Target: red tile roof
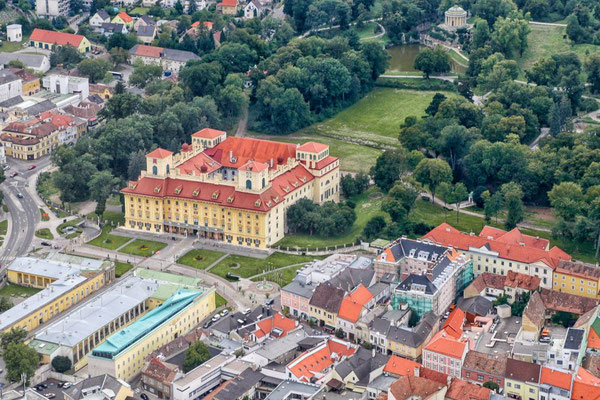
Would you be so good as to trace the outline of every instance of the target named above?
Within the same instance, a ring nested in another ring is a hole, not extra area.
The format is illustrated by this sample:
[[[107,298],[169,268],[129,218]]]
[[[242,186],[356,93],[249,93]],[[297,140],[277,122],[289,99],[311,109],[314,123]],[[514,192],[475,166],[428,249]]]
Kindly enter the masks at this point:
[[[507,232],[501,229],[488,226],[485,226],[480,233],[479,236],[485,238],[491,237],[494,240],[509,244],[519,245],[522,243],[529,247],[534,247],[543,250],[547,250],[549,247],[549,240],[524,234],[521,233],[518,228],[513,228],[511,231]]]
[[[491,391],[490,389],[455,378],[452,381],[446,393],[446,399],[453,400],[488,400],[490,397]]]
[[[473,236],[463,233],[446,223],[442,223],[424,236],[422,238],[446,246],[452,246],[462,250],[469,250],[469,248],[480,248],[485,246],[490,250],[497,252],[501,258],[527,263],[534,263],[540,261],[554,269],[556,268],[560,260],[570,260],[572,257],[557,247],[554,247],[548,251],[540,249],[535,239],[530,236],[522,234],[514,230],[507,233],[507,236],[498,236],[488,235],[491,238],[479,236]],[[522,238],[524,245],[516,244],[520,237]],[[481,231],[490,231],[485,229]]]
[[[126,23],[134,21],[132,20],[134,19],[125,12],[120,12],[120,13],[116,15],[122,19]]]
[[[569,373],[556,370],[546,367],[542,367],[540,379],[540,384],[546,384],[550,385],[570,391],[571,387],[572,375]]]
[[[446,386],[439,383],[425,378],[414,376],[402,376],[390,386],[388,394],[391,394],[395,400],[403,400],[415,397],[426,399],[442,390]]]
[[[394,375],[399,376],[411,375],[415,375],[415,369],[420,372],[421,364],[395,355],[391,355],[384,367],[384,372]]]
[[[324,144],[313,142],[308,142],[298,147],[299,152],[300,151],[314,153],[319,153],[329,148],[330,147]]]
[[[219,130],[208,128],[204,128],[192,134],[191,137],[195,137],[209,139],[213,139],[218,137],[226,133],[227,132]]]
[[[237,0],[224,0],[219,3],[216,5],[223,7],[237,7]]]
[[[345,297],[342,301],[338,315],[342,319],[355,323],[357,322],[360,317],[362,310],[373,297],[373,296],[370,292],[364,285],[360,284],[356,289]]]
[[[336,338],[331,338],[325,343],[302,354],[286,366],[290,372],[299,380],[307,382],[317,373],[322,371],[341,361],[344,357],[348,357],[354,354],[356,350],[356,346],[340,340]]]
[[[467,350],[467,344],[463,342],[455,340],[454,338],[446,336],[444,330],[437,333],[425,347],[426,350],[458,359],[462,359],[463,355],[465,354],[465,350]]]
[[[39,42],[56,44],[62,46],[66,45],[70,45],[75,47],[79,46],[84,38],[84,36],[80,35],[72,34],[68,33],[51,31],[42,29],[35,28],[32,33],[30,37],[30,41],[37,41]]]
[[[268,164],[264,163],[258,163],[252,160],[249,160],[243,165],[239,168],[240,170],[245,171],[260,172],[268,168]]]
[[[244,137],[229,137],[214,147],[203,151],[209,156],[219,162],[225,167],[238,168],[249,160],[257,162],[268,163],[273,159],[273,168],[277,168],[277,164],[285,164],[289,158],[296,158],[296,144],[278,142]],[[229,158],[231,153],[233,160]]]
[[[520,273],[512,271],[508,271],[506,276],[504,286],[515,288],[518,287],[525,290],[532,291],[537,290],[539,287],[541,281],[540,277],[527,275]]]
[[[157,58],[161,58],[161,56],[164,50],[164,48],[155,46],[153,46],[138,44],[134,51],[136,56],[147,57]]]
[[[158,148],[153,151],[147,154],[146,157],[162,159],[170,156],[174,153],[166,149]]]
[[[254,333],[257,338],[261,338],[271,333],[274,329],[278,329],[283,332],[277,337],[282,337],[286,336],[289,332],[293,330],[297,327],[297,323],[293,320],[286,317],[280,313],[276,313],[271,317],[263,320],[257,323],[257,329]]]
[[[600,400],[600,379],[596,377],[582,367],[579,367],[575,376],[571,397],[572,400]]]
[[[465,312],[460,309],[457,306],[451,313],[441,328],[448,334],[458,340],[463,334],[463,329],[462,329],[466,316]]]
[[[196,155],[185,161],[176,167],[179,170],[180,174],[191,175],[198,175],[201,173],[210,173],[221,168],[221,164],[215,161],[204,153],[200,153]]]

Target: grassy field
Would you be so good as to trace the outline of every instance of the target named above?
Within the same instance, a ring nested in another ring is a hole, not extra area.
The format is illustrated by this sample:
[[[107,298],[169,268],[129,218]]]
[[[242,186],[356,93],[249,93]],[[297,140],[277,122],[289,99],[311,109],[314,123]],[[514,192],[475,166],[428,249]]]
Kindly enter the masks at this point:
[[[4,287],[0,288],[0,296],[9,297],[28,297],[33,295],[40,291],[40,289],[33,288],[12,284],[7,283]]]
[[[115,273],[116,277],[120,277],[133,268],[133,265],[126,263],[116,261],[115,264]]]
[[[265,275],[257,278],[251,279],[256,282],[265,280],[273,282],[277,284],[281,287],[283,287],[290,283],[294,279],[296,275],[298,270],[302,266],[295,266],[297,267],[292,267],[284,269],[271,273]]]
[[[41,221],[49,221],[50,218],[49,217],[48,213],[42,208],[39,209],[40,213]]]
[[[4,220],[0,222],[0,235],[6,235],[7,233],[8,224],[8,220]]]
[[[109,234],[112,228],[108,227],[104,227],[101,234],[96,238],[87,243],[88,244],[99,247],[111,250],[115,250],[130,240],[132,239],[128,237]]]
[[[571,45],[569,40],[566,35],[566,27],[530,26],[531,31],[528,37],[528,47],[521,58],[517,60],[521,71],[530,69],[537,59],[543,57],[547,57],[558,53],[572,51],[578,54],[582,61],[586,58],[588,54],[596,53],[600,52],[600,46],[588,44],[575,45]]]
[[[183,256],[177,260],[178,263],[200,269],[205,269],[225,254],[217,251],[206,250],[200,249],[195,249],[190,251]]]
[[[146,13],[150,10],[148,8],[142,7],[136,7],[130,11],[130,14],[134,14],[143,15],[148,14]]]
[[[39,238],[50,240],[54,238],[53,234],[52,233],[49,228],[43,228],[35,231],[35,236]]]
[[[23,44],[28,42],[29,38],[29,35],[26,35],[23,37],[23,41],[19,42],[10,42],[6,40],[2,40],[4,41],[0,47],[0,52],[15,52],[15,51],[23,49]]]
[[[367,222],[373,217],[379,215],[387,215],[381,209],[383,198],[380,192],[373,186],[366,192],[353,198],[356,203],[355,211],[357,218],[349,233],[345,235],[337,237],[325,237],[313,236],[305,234],[289,234],[276,244],[276,246],[287,247],[293,247],[312,248],[339,245],[347,244],[355,242],[362,232]]]
[[[117,225],[123,225],[125,221],[124,214],[120,212],[113,211],[107,210],[107,212],[106,210],[101,218],[101,221],[106,221],[110,224],[111,223],[116,226]],[[94,212],[87,214],[87,218],[93,219],[97,219],[97,214]]]
[[[167,246],[167,243],[145,240],[137,239],[127,245],[119,250],[120,252],[137,256],[146,257],[150,257]]]
[[[244,256],[232,255],[223,260],[209,271],[210,272],[225,278],[228,272],[243,278],[247,278],[270,270],[286,266],[301,263],[307,263],[317,258],[312,256],[305,256],[291,255],[275,252],[265,259],[258,259]]]
[[[215,305],[217,309],[222,306],[226,306],[227,304],[227,300],[221,295],[217,292],[215,296]]]

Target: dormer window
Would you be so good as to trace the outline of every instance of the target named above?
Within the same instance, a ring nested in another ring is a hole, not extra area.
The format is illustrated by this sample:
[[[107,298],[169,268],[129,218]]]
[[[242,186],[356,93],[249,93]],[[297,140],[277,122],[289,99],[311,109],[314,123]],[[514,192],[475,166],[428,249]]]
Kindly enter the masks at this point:
[[[200,191],[199,188],[197,188],[193,191],[192,196],[196,197],[198,196]]]
[[[182,190],[182,186],[180,185],[181,186],[177,186],[174,190],[175,194],[179,195],[180,194]]]
[[[130,190],[134,190],[135,189],[137,185],[134,183],[130,182],[129,185],[128,184]]]
[[[161,188],[160,186],[156,186],[154,189],[155,194],[156,193],[159,193],[161,189]]]
[[[212,194],[212,199],[218,199],[220,193],[218,190],[214,192]]]
[[[262,202],[261,201],[260,199],[257,199],[254,204],[255,204],[255,207],[260,207]]]
[[[234,199],[234,196],[229,196],[227,199],[227,203],[233,203]]]
[[[300,177],[300,181],[303,181],[301,182],[306,183],[306,179],[307,180],[305,176],[301,176],[303,177]]]

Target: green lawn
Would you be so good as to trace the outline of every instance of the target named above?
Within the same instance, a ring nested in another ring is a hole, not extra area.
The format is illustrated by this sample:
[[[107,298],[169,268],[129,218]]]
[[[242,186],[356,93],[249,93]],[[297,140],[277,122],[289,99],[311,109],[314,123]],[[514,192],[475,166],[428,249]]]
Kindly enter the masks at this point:
[[[177,260],[178,263],[200,269],[205,269],[225,254],[217,251],[206,250],[200,249],[195,249],[190,251],[183,256]]]
[[[215,306],[217,309],[222,306],[226,306],[227,304],[227,300],[221,295],[217,292],[215,295]]]
[[[35,236],[40,238],[50,240],[54,238],[53,234],[52,233],[49,228],[43,228],[35,231]]]
[[[101,222],[106,220],[109,224],[111,223],[116,226],[117,225],[123,225],[125,221],[124,214],[120,212],[113,211],[107,210],[107,212],[106,210],[101,218]],[[87,214],[87,217],[91,219],[96,219],[98,215],[94,212]]]
[[[167,246],[166,243],[147,240],[136,239],[118,251],[136,256],[149,257],[153,255]]]
[[[114,195],[110,197],[107,200],[106,204],[108,205],[117,206],[121,206],[120,196],[118,195]]]
[[[276,283],[281,287],[283,287],[290,283],[294,279],[296,275],[298,270],[301,266],[294,267],[288,268],[278,271],[256,278],[251,279],[254,281],[264,281],[262,280],[270,281]]]
[[[120,277],[133,268],[133,265],[126,263],[116,261],[115,264],[115,273],[116,277]]]
[[[243,278],[247,278],[265,272],[269,270],[299,263],[307,263],[319,257],[307,256],[290,255],[276,252],[265,259],[258,259],[244,256],[232,255],[223,260],[209,271],[212,273],[225,278],[228,273],[239,276]]]
[[[299,234],[288,234],[281,240],[274,246],[289,247],[313,248],[347,244],[355,242],[362,232],[367,222],[373,217],[379,215],[387,215],[380,210],[384,199],[376,187],[372,187],[366,192],[353,198],[356,203],[355,211],[357,218],[349,233],[338,237],[320,237],[315,235]]]
[[[407,116],[423,116],[435,93],[431,91],[421,91],[387,88],[375,88],[363,98],[353,105],[342,111],[332,118],[320,123],[315,124],[302,130],[297,134],[318,134],[338,138],[343,140],[348,138],[360,143],[369,142],[379,146],[400,146],[398,139],[400,126]],[[457,96],[452,93],[444,93],[448,96]]]
[[[0,52],[15,52],[15,51],[23,49],[23,44],[28,42],[29,38],[29,35],[26,35],[23,37],[23,41],[19,42],[10,42],[6,40],[2,40],[4,41],[0,47]]]
[[[33,295],[40,291],[40,289],[33,288],[7,283],[4,287],[0,288],[0,296],[11,297],[28,297]]]
[[[50,220],[48,213],[41,208],[39,209],[40,211],[41,221],[49,221],[49,218]]]
[[[7,233],[8,224],[8,220],[4,220],[0,222],[0,235],[6,235]]]
[[[111,250],[115,250],[127,242],[132,239],[129,237],[121,236],[110,234],[110,231],[113,229],[110,227],[104,227],[100,236],[90,241],[88,244],[99,247]]]
[[[56,228],[58,234],[60,235],[65,234],[64,229],[71,226],[74,227],[82,221],[82,218],[76,218],[61,224]],[[82,230],[81,228],[76,228],[76,232],[71,232],[74,233],[78,233],[80,234]]]
[[[150,10],[148,8],[142,7],[136,7],[130,11],[130,14],[134,14],[143,15],[148,14],[146,13]]]

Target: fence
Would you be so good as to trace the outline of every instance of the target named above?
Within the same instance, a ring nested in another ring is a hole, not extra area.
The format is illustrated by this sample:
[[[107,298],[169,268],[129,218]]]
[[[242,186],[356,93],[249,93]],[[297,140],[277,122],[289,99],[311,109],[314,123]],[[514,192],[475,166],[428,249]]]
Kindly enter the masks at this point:
[[[271,247],[276,251],[287,254],[300,255],[311,255],[315,256],[324,255],[329,255],[339,253],[347,253],[356,251],[361,250],[367,250],[370,244],[363,242],[357,242],[355,243],[332,246],[329,246],[321,248],[306,248],[283,246]]]

